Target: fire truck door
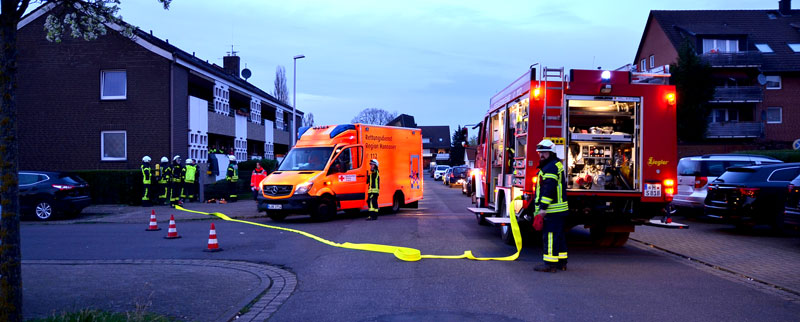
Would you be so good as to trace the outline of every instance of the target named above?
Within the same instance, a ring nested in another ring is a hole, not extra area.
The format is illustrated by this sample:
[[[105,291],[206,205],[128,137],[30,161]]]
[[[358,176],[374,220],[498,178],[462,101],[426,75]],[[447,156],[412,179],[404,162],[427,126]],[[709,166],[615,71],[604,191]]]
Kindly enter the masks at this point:
[[[411,189],[420,190],[422,182],[421,179],[421,164],[420,160],[419,155],[410,155],[410,172],[409,170],[410,185]]]
[[[366,201],[366,177],[368,169],[363,161],[363,146],[349,146],[342,149],[332,162],[326,182],[330,182],[333,190],[340,205],[340,209],[362,208]]]

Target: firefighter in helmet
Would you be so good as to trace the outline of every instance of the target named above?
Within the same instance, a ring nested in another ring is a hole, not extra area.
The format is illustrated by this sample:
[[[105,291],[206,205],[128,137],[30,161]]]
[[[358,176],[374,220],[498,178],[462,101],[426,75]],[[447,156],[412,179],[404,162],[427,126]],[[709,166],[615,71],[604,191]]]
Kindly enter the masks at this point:
[[[167,204],[169,200],[169,186],[171,183],[171,173],[172,173],[168,158],[164,156],[160,159],[160,163],[157,167],[156,175],[158,180],[159,188],[158,203],[161,205]]]
[[[181,203],[180,199],[183,188],[183,182],[184,170],[181,164],[181,157],[177,155],[173,157],[171,169],[170,196],[170,204],[173,209],[176,205],[180,205]]]
[[[238,167],[236,163],[236,159],[234,155],[229,155],[228,157],[230,162],[227,168],[226,179],[228,183],[228,188],[229,202],[236,202],[238,199],[236,192],[236,188],[238,180]]]
[[[150,195],[150,190],[152,178],[151,165],[150,167],[151,158],[148,156],[144,156],[142,159],[142,163],[141,167],[143,187],[142,206],[151,206]]]
[[[545,139],[538,143],[536,149],[539,154],[540,160],[538,167],[539,171],[537,175],[534,204],[535,208],[535,216],[542,216],[543,222],[543,264],[533,269],[540,272],[554,272],[567,269],[567,251],[564,227],[568,211],[568,205],[566,199],[566,178],[563,164],[558,158],[555,151],[555,145],[552,141]]]
[[[190,202],[194,200],[196,196],[197,190],[197,181],[198,175],[196,161],[190,158],[186,160],[186,164],[184,168],[184,190],[186,202]]]
[[[368,196],[367,201],[369,208],[369,215],[366,220],[377,220],[379,211],[378,202],[379,191],[380,185],[380,177],[378,168],[379,164],[378,160],[374,159],[369,161],[370,166],[370,170],[367,177],[368,192]]]

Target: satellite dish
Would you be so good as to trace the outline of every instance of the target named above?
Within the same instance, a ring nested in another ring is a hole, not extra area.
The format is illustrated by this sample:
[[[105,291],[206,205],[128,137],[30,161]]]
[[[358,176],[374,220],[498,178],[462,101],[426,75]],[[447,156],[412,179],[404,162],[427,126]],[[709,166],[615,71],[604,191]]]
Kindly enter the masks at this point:
[[[243,77],[247,80],[248,79],[252,76],[252,72],[247,68],[244,68],[241,73]]]
[[[766,83],[766,78],[764,74],[760,74],[757,76],[757,80],[760,85],[765,85]]]

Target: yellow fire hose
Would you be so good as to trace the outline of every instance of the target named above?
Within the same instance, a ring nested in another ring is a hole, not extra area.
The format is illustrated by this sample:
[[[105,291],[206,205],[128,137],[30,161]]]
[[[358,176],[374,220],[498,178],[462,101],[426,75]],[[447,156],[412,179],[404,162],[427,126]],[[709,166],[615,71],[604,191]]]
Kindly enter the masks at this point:
[[[299,230],[263,224],[231,218],[224,214],[219,212],[209,213],[191,210],[176,205],[177,210],[217,217],[225,221],[237,222],[272,229],[286,231],[302,235],[328,245],[341,248],[394,254],[399,259],[405,261],[418,261],[423,258],[461,259],[462,258],[485,261],[487,260],[512,261],[517,259],[521,250],[522,244],[519,228],[514,211],[514,207],[508,207],[512,231],[517,251],[513,254],[505,257],[475,257],[469,249],[460,255],[422,255],[420,250],[413,248],[378,244],[352,243],[348,242],[342,243],[338,243],[330,241],[309,233]],[[519,197],[513,200],[521,200]]]

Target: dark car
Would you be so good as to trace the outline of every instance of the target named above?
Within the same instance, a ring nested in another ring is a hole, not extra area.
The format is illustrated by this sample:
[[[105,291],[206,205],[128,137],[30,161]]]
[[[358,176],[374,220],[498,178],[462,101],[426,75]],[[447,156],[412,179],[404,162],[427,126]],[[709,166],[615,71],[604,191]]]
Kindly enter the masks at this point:
[[[787,193],[788,193],[785,206],[784,213],[784,226],[791,228],[800,229],[800,175],[792,180],[788,186]]]
[[[80,213],[83,209],[90,205],[91,200],[87,182],[76,175],[60,172],[24,171],[19,171],[19,189],[20,211],[23,216],[30,215],[39,220],[48,220],[59,214],[72,215]]]
[[[768,224],[779,230],[783,225],[783,215],[788,186],[791,181],[800,174],[800,163],[779,164],[730,168],[714,181],[708,185],[708,192],[705,201],[705,213],[711,217],[724,219],[741,227],[747,227],[757,224]]]
[[[452,168],[453,169],[446,174],[445,182],[448,186],[452,187],[454,185],[463,185],[465,182],[469,172],[469,168],[466,166],[457,166]]]

